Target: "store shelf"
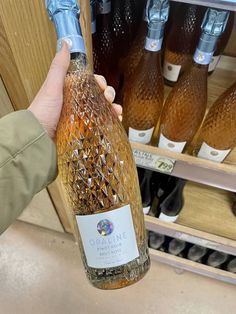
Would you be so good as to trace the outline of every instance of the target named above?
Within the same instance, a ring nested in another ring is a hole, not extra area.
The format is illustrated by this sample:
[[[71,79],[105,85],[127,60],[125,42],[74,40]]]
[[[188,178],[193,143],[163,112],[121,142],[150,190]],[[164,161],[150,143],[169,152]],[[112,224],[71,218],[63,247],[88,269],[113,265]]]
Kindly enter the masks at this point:
[[[152,146],[135,143],[131,144],[136,157],[140,155],[140,158],[136,158],[137,165],[152,170],[166,172],[165,169],[158,167],[158,160],[164,158],[172,166],[169,172],[167,167],[167,173],[171,173],[172,175],[196,182],[236,192],[236,149],[229,155],[224,163],[220,164],[198,158],[185,154],[175,153],[163,150],[156,147],[158,135],[158,129],[157,127],[152,142]],[[209,78],[208,89],[208,107],[210,107],[215,100],[236,80],[236,58],[223,56],[221,59],[217,69]],[[167,96],[171,88],[167,87],[165,89],[165,95]]]
[[[194,4],[201,5],[214,8],[218,8],[227,10],[236,11],[236,1],[234,0],[197,0],[173,0],[171,1],[180,2]]]
[[[196,273],[202,275],[219,280],[229,283],[234,284],[236,284],[236,274],[232,273],[205,265],[185,259],[175,256],[159,251],[151,249],[149,249],[151,259],[156,261],[170,265],[174,267],[182,269]]]
[[[145,216],[146,229],[163,234],[171,237],[176,238],[212,249],[221,251],[236,256],[236,217],[231,213],[232,196],[231,194],[217,189],[201,186],[197,184],[188,183],[184,192],[185,204],[176,223],[170,223],[162,221],[154,217],[149,216]]]

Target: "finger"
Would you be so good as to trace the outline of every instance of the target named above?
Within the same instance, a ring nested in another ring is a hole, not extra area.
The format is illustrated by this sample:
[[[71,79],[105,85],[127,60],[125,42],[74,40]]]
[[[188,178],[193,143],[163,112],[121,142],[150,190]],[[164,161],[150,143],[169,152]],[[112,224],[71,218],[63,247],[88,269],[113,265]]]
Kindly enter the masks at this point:
[[[107,88],[107,84],[106,80],[102,75],[98,75],[94,74],[96,80],[98,84],[102,90],[103,91]]]
[[[104,95],[108,102],[111,103],[114,101],[116,93],[115,94],[115,89],[113,87],[109,86],[105,89],[104,94]]]
[[[53,60],[51,65],[45,82],[45,86],[47,90],[47,92],[52,93],[54,93],[63,90],[64,82],[65,77],[70,63],[70,54],[68,46],[64,41],[62,48],[61,49],[56,55]]]
[[[117,104],[112,104],[113,109],[115,113],[119,116],[123,114],[122,113],[123,110],[121,106]]]
[[[119,119],[122,123],[123,118],[121,114],[120,116],[118,116]]]

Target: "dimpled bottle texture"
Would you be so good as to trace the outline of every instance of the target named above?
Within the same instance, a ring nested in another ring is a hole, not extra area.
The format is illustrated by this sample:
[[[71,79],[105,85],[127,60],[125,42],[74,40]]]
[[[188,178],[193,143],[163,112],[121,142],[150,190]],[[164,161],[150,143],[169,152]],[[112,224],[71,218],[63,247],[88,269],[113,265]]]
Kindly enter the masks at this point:
[[[175,11],[177,15],[174,18],[174,22],[167,37],[166,41],[166,45],[164,57],[165,61],[164,66],[164,76],[171,86],[177,81],[180,73],[182,73],[191,65],[192,61],[192,57],[201,33],[201,25],[202,19],[204,15],[204,8],[200,6],[184,4],[180,4]],[[175,69],[174,65],[179,66]]]
[[[132,156],[132,152],[125,133],[119,120],[109,104],[108,104],[96,83],[93,76],[86,71],[82,71],[84,62],[82,56],[71,62],[71,66],[65,80],[64,97],[64,104],[57,132],[57,142],[59,171],[68,199],[69,207],[73,214],[81,216],[109,212],[130,204],[139,257],[121,266],[106,268],[95,268],[88,265],[81,240],[79,240],[87,276],[94,286],[104,289],[112,289],[124,287],[137,281],[142,278],[149,268],[149,261],[142,208],[135,164]],[[78,230],[75,218],[74,220],[75,229]],[[104,225],[103,229],[108,227]]]
[[[221,95],[211,107],[203,123],[199,136],[198,145],[197,143],[198,150],[201,144],[204,142],[211,147],[217,150],[225,150],[232,149],[236,144],[236,81],[232,86]]]

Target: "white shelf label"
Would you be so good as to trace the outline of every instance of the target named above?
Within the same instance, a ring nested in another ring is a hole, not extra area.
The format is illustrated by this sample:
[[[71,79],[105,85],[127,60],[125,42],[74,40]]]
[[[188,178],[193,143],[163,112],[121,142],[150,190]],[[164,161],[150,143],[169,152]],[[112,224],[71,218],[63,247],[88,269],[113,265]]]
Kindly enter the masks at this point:
[[[220,163],[226,158],[229,153],[230,153],[231,149],[227,150],[218,150],[211,147],[204,142],[203,143],[198,153],[198,157],[209,160],[214,161]]]
[[[151,140],[152,135],[154,130],[154,127],[151,128],[146,130],[137,130],[130,127],[129,128],[129,140],[132,141],[144,144],[148,144]]]
[[[181,68],[181,65],[178,65],[172,64],[166,61],[164,61],[163,74],[164,77],[168,80],[174,82],[176,82],[178,79]]]
[[[158,147],[162,149],[169,150],[169,151],[181,153],[183,150],[186,144],[186,142],[176,142],[172,141],[167,138],[162,134],[161,133],[159,142]]]
[[[173,172],[174,166],[176,161],[174,159],[163,157],[146,152],[137,149],[133,149],[133,153],[135,160],[137,166],[149,168],[163,173],[170,174]]]
[[[139,253],[137,245],[130,205],[126,205],[118,209],[98,214],[81,216],[77,214],[76,218],[80,233],[84,250],[88,265],[94,268],[108,268],[123,265],[139,257]]]

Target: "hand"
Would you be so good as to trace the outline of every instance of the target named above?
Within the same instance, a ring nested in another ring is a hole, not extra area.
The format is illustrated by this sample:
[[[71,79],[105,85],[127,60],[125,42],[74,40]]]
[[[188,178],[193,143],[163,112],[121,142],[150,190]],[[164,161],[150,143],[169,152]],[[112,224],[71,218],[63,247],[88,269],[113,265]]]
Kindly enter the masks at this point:
[[[51,65],[46,79],[35,98],[31,104],[28,109],[33,113],[42,125],[47,132],[50,137],[54,138],[60,116],[63,103],[63,91],[64,81],[70,62],[70,55],[68,47],[65,42],[62,49],[58,52],[53,60]],[[115,91],[113,87],[108,86],[104,77],[99,75],[94,75],[99,85],[104,92],[104,94],[109,103],[113,103],[115,96]],[[121,120],[122,111],[122,107],[119,105],[113,104],[113,108]]]

